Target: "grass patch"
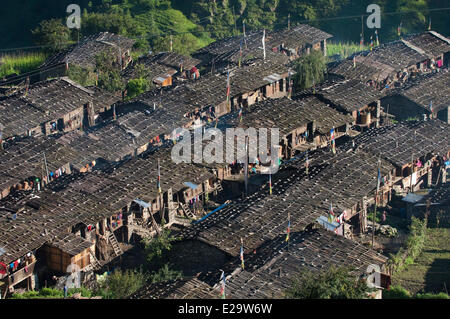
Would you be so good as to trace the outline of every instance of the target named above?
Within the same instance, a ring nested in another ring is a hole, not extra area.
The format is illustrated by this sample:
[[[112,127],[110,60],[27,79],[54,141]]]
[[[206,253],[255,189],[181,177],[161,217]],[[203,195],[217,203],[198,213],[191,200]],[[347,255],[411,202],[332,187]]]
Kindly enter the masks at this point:
[[[31,53],[26,53],[10,55],[5,55],[1,57],[0,72],[0,78],[13,74],[20,74],[28,72],[33,70],[40,66],[44,62],[47,57],[46,53],[38,52]]]
[[[446,228],[427,228],[427,236],[422,253],[416,258],[415,262],[408,265],[401,271],[395,273],[392,278],[392,284],[404,287],[414,294],[422,291],[438,293],[443,291],[445,282],[448,290],[450,281],[450,273],[448,270],[450,266],[450,229]],[[424,298],[427,297],[425,293]]]
[[[366,46],[361,47],[358,43],[346,42],[340,42],[338,43],[331,42],[327,43],[327,56],[330,58],[334,56],[339,56],[338,60],[339,59],[344,59],[354,54],[355,53],[367,50],[369,50],[369,46],[364,45]]]

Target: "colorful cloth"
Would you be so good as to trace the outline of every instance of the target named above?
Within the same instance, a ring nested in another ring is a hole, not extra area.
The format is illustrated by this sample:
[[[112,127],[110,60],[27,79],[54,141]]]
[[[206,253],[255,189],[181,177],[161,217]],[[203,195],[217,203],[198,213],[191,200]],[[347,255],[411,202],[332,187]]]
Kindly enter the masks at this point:
[[[220,295],[221,293],[221,298],[224,299],[226,298],[225,289],[226,285],[226,281],[224,271],[222,271],[220,281],[221,279],[222,284],[221,286],[221,290]]]

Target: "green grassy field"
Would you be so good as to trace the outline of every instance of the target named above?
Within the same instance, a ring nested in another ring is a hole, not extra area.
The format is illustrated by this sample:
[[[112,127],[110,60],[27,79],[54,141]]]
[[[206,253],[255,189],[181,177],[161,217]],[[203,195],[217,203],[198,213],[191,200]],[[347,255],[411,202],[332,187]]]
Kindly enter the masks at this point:
[[[16,73],[17,74],[21,74],[35,69],[44,62],[47,56],[43,53],[39,52],[34,52],[32,53],[26,53],[11,55],[5,55],[0,57],[0,78],[9,75]]]
[[[428,228],[427,233],[427,238],[425,242],[425,246],[422,252],[413,264],[409,265],[403,270],[395,274],[392,279],[392,284],[402,286],[412,293],[423,292],[429,292],[438,293],[444,291],[444,281],[448,291],[450,284],[450,228]]]
[[[355,53],[362,51],[368,50],[370,46],[366,46],[366,45],[361,48],[359,44],[358,43],[346,42],[340,42],[338,43],[330,42],[328,43],[327,44],[327,57],[331,57],[335,55],[340,55],[340,59],[344,59],[350,56]]]

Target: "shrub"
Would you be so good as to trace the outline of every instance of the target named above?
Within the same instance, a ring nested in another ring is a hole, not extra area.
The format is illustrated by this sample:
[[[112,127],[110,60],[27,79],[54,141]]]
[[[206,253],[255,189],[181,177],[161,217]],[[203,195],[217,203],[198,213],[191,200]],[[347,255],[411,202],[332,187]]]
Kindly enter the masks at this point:
[[[149,239],[145,238],[143,239],[144,249],[147,265],[155,267],[162,266],[163,257],[166,252],[170,251],[173,242],[177,240],[175,237],[170,234],[170,230],[163,228],[161,234],[153,238]]]
[[[384,299],[407,299],[411,298],[411,295],[409,291],[408,291],[404,288],[400,286],[391,286],[389,290],[383,290],[382,297]]]
[[[110,274],[97,292],[95,293],[102,296],[106,299],[122,299],[127,297],[136,291],[143,286],[146,281],[145,275],[142,271],[124,270],[126,271],[116,270],[111,274]]]
[[[182,278],[182,272],[180,271],[172,270],[170,269],[168,264],[166,264],[151,276],[151,282],[154,283],[163,282],[171,280],[180,279]]]
[[[422,294],[418,294],[417,293],[416,298],[421,299],[450,299],[450,296],[447,294],[443,292],[442,292],[438,294],[428,293]]]
[[[351,275],[350,270],[342,267],[341,268],[331,267],[327,271],[317,272],[307,271],[302,273],[295,281],[293,285],[286,293],[286,297],[296,299],[361,299],[366,298],[367,293],[371,291],[365,280],[358,280],[355,276]]]
[[[145,92],[149,89],[150,85],[149,81],[147,79],[143,78],[139,78],[137,79],[133,79],[129,81],[126,88],[127,90],[127,97],[130,99],[135,97]]]
[[[82,297],[91,298],[93,294],[92,295],[92,291],[84,287],[79,287],[81,288],[70,288],[68,291],[68,296],[73,296],[73,294],[77,293],[81,293],[81,295]]]

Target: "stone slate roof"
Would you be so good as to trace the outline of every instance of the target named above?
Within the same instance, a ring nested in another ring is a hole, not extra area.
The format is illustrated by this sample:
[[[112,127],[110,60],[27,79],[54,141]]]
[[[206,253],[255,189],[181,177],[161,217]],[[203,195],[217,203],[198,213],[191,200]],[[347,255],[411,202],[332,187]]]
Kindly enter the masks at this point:
[[[174,69],[178,69],[180,68],[180,64],[182,61],[183,69],[185,70],[189,70],[198,65],[201,61],[192,57],[179,54],[175,52],[162,52],[158,54],[157,55],[157,62],[160,64],[165,65]]]
[[[136,73],[136,65],[144,65],[148,72],[147,76],[150,80],[154,81],[158,78],[167,78],[176,74],[179,67],[173,66],[170,62],[177,56],[181,59],[182,58],[186,59],[189,63],[188,57],[182,56],[172,52],[167,52],[163,53],[160,53],[156,55],[148,55],[141,57],[136,61],[133,61],[127,68],[123,70],[121,75],[127,80],[130,80],[138,77]],[[167,59],[169,63],[165,63]]]
[[[358,135],[354,140],[357,147],[363,149],[364,151],[379,155],[386,160],[396,166],[400,167],[411,162],[411,154],[416,158],[427,155],[429,153],[443,156],[448,152],[450,143],[450,125],[438,119],[431,120],[423,121],[412,123],[401,123],[391,126],[370,129],[364,134]]]
[[[129,299],[217,299],[218,294],[212,287],[196,278],[173,280],[167,282],[146,285],[130,296]]]
[[[442,35],[436,32],[432,31],[428,31],[422,33],[409,36],[405,38],[408,42],[421,49],[430,57],[435,57],[439,55],[450,51],[450,40]]]
[[[233,255],[239,254],[239,243],[237,239],[242,237],[250,249],[258,247],[261,243],[283,233],[286,227],[287,213],[291,212],[291,229],[302,230],[322,215],[326,215],[331,202],[336,209],[341,211],[352,207],[365,196],[370,196],[375,192],[377,181],[377,160],[381,158],[381,175],[386,176],[397,166],[401,166],[409,162],[412,148],[417,158],[431,152],[443,154],[448,152],[450,134],[448,134],[449,126],[438,119],[412,124],[404,124],[371,130],[358,136],[355,140],[356,150],[352,150],[352,143],[348,143],[338,148],[336,157],[328,149],[320,149],[315,154],[310,156],[310,178],[305,180],[304,159],[295,160],[286,165],[293,168],[290,177],[273,183],[273,196],[267,196],[267,187],[243,200],[237,200],[184,233],[187,238],[197,238],[221,249]],[[414,144],[411,136],[417,131],[417,140]],[[400,145],[395,145],[397,139]]]
[[[87,69],[94,69],[96,64],[95,57],[102,52],[106,52],[111,50],[119,56],[119,47],[121,48],[122,54],[133,47],[135,40],[130,39],[122,36],[107,32],[103,32],[86,37],[79,42],[81,43],[73,45],[66,49],[48,58],[40,68],[46,68],[67,62]]]
[[[369,86],[362,83],[359,80],[353,79],[351,80],[345,80],[319,90],[318,95],[340,108],[350,113],[363,107],[380,99],[384,94],[377,90]]]
[[[206,54],[217,62],[224,62],[237,63],[240,55],[240,47],[242,44],[242,57],[243,61],[250,59],[257,54],[262,54],[262,42],[263,30],[259,30],[246,33],[245,44],[243,35],[230,37],[216,41],[207,46],[200,49],[193,54],[196,57]],[[280,46],[283,42],[285,47],[291,49],[301,48],[308,44],[314,44],[333,36],[309,25],[299,25],[291,28],[290,30],[284,29],[274,31],[266,30],[266,55],[274,48]]]
[[[427,60],[429,57],[426,52],[405,40],[400,40],[384,44],[375,48],[371,51],[362,52],[355,55],[356,63],[356,67],[353,66],[353,56],[330,65],[328,72],[334,74],[340,75],[347,79],[358,79],[364,83],[371,79],[381,81],[396,72],[402,71],[405,68]]]
[[[154,91],[145,93],[135,99],[132,103],[145,104],[152,109],[154,104],[161,105],[163,111],[168,113],[174,119],[179,119],[192,112],[197,108],[201,110],[210,106],[216,106],[226,101],[226,91],[227,74],[208,74],[201,77],[199,80],[187,82],[168,91],[163,91],[161,95],[158,91]],[[275,65],[269,62],[256,61],[251,65],[240,68],[235,68],[230,71],[230,96],[233,97],[256,90],[274,81],[268,78],[271,76],[278,77],[282,76],[286,77],[289,71],[288,67],[281,65]]]
[[[286,290],[290,288],[298,275],[303,271],[309,270],[314,271],[324,270],[332,266],[348,267],[352,269],[352,274],[357,278],[365,273],[367,268],[371,264],[377,264],[381,266],[387,261],[386,257],[356,242],[322,229],[316,229],[305,232],[292,232],[290,237],[289,250],[284,240],[285,236],[279,236],[273,240],[269,240],[256,250],[256,254],[244,247],[245,270],[240,269],[239,262],[235,260],[223,267],[226,277],[226,299],[262,299],[285,298]],[[220,299],[220,270],[213,274],[202,274],[197,278],[177,280],[166,283],[150,284],[145,286],[129,298],[132,299]]]
[[[83,175],[77,178],[72,175],[59,178],[50,188],[34,194],[26,193],[14,194],[0,201],[0,207],[4,207],[18,212],[16,221],[4,216],[0,216],[0,247],[5,247],[8,251],[0,257],[0,261],[10,262],[39,247],[46,242],[54,243],[58,247],[64,247],[65,251],[71,253],[85,248],[87,244],[74,239],[68,234],[67,229],[80,223],[88,224],[95,223],[114,214],[137,198],[149,202],[158,197],[157,182],[157,160],[160,159],[161,183],[161,188],[164,193],[171,187],[175,193],[186,188],[184,182],[199,184],[215,176],[208,169],[186,163],[176,164],[170,158],[170,149],[161,149],[150,156],[132,159],[109,172],[94,171]]]
[[[0,162],[2,163],[0,167],[0,189],[3,190],[13,186],[31,177],[35,177],[42,178],[44,159],[44,152],[45,154],[49,172],[53,172],[61,167],[74,161],[81,155],[72,148],[55,143],[53,139],[47,138],[39,138],[27,137],[4,146],[5,150],[0,150]]]
[[[85,250],[91,247],[93,244],[87,241],[81,237],[76,235],[72,233],[69,233],[64,236],[59,237],[51,242],[51,246],[53,246],[70,255],[71,256],[75,256],[79,254]]]
[[[326,134],[334,127],[338,127],[353,122],[353,117],[342,114],[322,102],[313,96],[293,100],[287,98],[273,99],[269,99],[252,105],[249,110],[244,113],[242,119],[242,123],[239,123],[239,118],[233,121],[235,125],[241,125],[246,127],[263,128],[279,128],[282,136],[288,134],[295,129],[314,121],[316,121],[316,128],[322,134]]]
[[[304,159],[288,164],[292,171],[288,178],[273,182],[273,196],[268,196],[267,186],[260,191],[244,199],[233,202],[218,212],[184,232],[185,238],[197,238],[234,256],[239,255],[239,237],[243,238],[247,249],[254,249],[258,247],[264,242],[273,239],[286,231],[288,211],[291,215],[291,229],[299,232],[309,225],[314,223],[319,216],[327,214],[331,202],[335,209],[342,211],[351,208],[363,197],[373,193],[376,188],[377,157],[363,152],[357,152],[341,153],[334,157],[327,150],[318,150],[316,157],[310,156],[310,172],[309,179],[305,179],[304,164]],[[388,163],[382,160],[381,170],[384,177],[394,167]]]
[[[100,89],[92,90],[81,86],[65,77],[39,82],[30,86],[28,92],[22,91],[11,96],[0,98],[0,123],[4,125],[3,134],[3,138],[26,134],[28,129],[32,129],[48,121],[57,119],[82,107],[89,102],[93,103],[95,112],[99,112],[109,107],[121,99]]]
[[[5,247],[7,251],[4,255],[0,256],[0,260],[7,263],[11,262],[46,243],[55,241],[61,243],[60,241],[67,236],[67,229],[82,222],[86,222],[91,219],[85,217],[96,214],[98,220],[111,214],[107,207],[100,205],[88,197],[90,196],[79,193],[74,193],[70,196],[59,194],[47,190],[37,194],[34,196],[28,195],[13,202],[9,197],[7,201],[2,200],[0,205],[8,207],[12,205],[19,209],[16,220],[5,218],[0,219],[0,246]]]
[[[405,97],[430,112],[430,104],[432,107],[432,112],[437,112],[450,106],[450,72],[446,69],[437,73],[424,76],[419,76],[406,83],[401,89],[394,91],[395,93]]]
[[[286,290],[291,288],[297,276],[304,271],[320,271],[325,270],[332,266],[353,269],[352,274],[357,278],[366,273],[367,267],[372,264],[376,264],[381,267],[386,262],[388,258],[356,242],[320,228],[311,231],[291,233],[289,247],[284,240],[284,235],[265,243],[258,249],[256,254],[249,253],[245,262],[245,270],[237,270],[235,274],[231,275],[227,283],[228,299],[248,299],[253,298],[262,299],[285,298]]]

